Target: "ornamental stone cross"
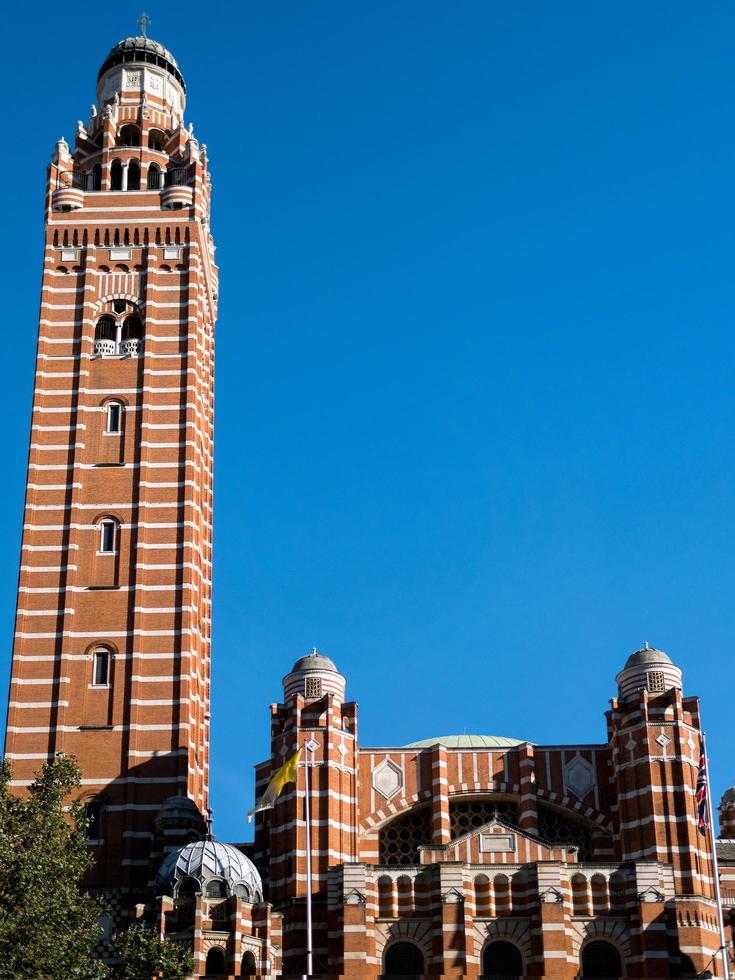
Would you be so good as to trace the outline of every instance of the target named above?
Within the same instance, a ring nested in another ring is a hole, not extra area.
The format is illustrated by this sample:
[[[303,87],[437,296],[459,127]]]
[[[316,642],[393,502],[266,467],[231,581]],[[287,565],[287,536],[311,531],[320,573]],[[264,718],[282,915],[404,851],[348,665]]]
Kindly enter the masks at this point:
[[[149,16],[144,11],[140,16],[138,20],[141,35],[145,37],[147,34],[147,28],[151,22]]]

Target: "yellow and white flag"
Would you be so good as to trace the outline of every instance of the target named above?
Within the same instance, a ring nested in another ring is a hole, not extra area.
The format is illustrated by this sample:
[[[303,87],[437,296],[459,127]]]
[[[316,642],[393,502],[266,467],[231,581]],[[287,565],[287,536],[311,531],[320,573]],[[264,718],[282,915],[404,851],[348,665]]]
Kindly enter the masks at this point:
[[[247,817],[249,824],[257,812],[273,807],[277,798],[281,793],[288,782],[296,782],[297,770],[302,749],[300,747],[282,766],[273,776],[261,798],[253,809],[248,812]]]

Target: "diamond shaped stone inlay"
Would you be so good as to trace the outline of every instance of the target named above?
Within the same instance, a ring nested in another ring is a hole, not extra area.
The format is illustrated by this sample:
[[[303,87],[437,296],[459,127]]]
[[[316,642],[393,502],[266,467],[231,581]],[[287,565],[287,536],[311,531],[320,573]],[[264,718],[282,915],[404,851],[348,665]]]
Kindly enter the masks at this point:
[[[594,773],[593,769],[590,763],[579,755],[578,755],[565,766],[564,775],[565,786],[576,796],[580,799],[584,799],[593,788],[595,784]]]
[[[342,742],[338,746],[337,750],[343,758],[347,754],[348,750]]]
[[[372,787],[388,801],[399,792],[403,785],[403,775],[401,769],[389,760],[385,760],[375,767],[372,774]]]
[[[656,739],[656,741],[663,749],[671,742],[671,738],[662,732]]]
[[[319,747],[319,743],[313,739],[309,739],[304,746],[307,750],[313,754]]]

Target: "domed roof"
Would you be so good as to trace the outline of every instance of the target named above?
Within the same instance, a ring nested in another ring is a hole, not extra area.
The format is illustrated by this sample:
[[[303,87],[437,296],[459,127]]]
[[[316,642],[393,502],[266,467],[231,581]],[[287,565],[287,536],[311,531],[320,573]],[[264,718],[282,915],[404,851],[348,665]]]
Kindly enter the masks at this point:
[[[188,844],[169,853],[160,866],[156,880],[157,894],[174,894],[179,884],[185,879],[195,879],[200,886],[199,890],[206,894],[209,882],[217,879],[226,883],[226,894],[238,894],[251,900],[262,900],[262,884],[260,876],[254,864],[235,846],[208,839]]]
[[[164,68],[177,79],[185,90],[185,84],[178,65],[170,51],[161,44],[144,35],[126,38],[117,43],[110,51],[102,65],[98,74],[98,79],[112,66],[125,62],[144,62],[158,65]]]
[[[427,748],[441,743],[448,748],[505,748],[512,747],[522,744],[521,740],[507,737],[488,735],[479,735],[463,734],[461,735],[451,735],[425,739],[409,743],[404,747],[417,748]]]
[[[154,820],[157,826],[169,823],[190,823],[194,825],[199,825],[204,828],[204,819],[197,805],[191,798],[181,795],[168,797],[162,804]]]
[[[643,648],[636,651],[629,656],[626,662],[624,669],[628,669],[632,667],[650,664],[672,664],[671,660],[665,652],[649,646],[646,644]]]
[[[735,801],[735,784],[726,790],[723,795],[721,801],[722,804],[728,804]]]
[[[327,670],[337,672],[337,668],[331,659],[319,653],[314,649],[311,653],[298,659],[292,669],[291,673],[304,670]]]

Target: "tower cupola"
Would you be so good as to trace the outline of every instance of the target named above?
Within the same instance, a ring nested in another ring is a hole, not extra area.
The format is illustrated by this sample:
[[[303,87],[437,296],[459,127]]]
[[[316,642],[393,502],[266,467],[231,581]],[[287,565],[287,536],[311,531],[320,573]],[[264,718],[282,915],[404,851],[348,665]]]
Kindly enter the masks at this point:
[[[186,86],[177,62],[169,50],[144,34],[123,39],[110,50],[99,71],[97,82],[97,98],[100,105],[121,99],[123,95],[144,101],[150,98],[165,106],[180,121],[183,117],[186,100]]]
[[[285,701],[290,701],[297,695],[301,695],[307,701],[316,700],[327,694],[333,694],[339,702],[344,702],[346,687],[345,677],[339,673],[335,665],[331,659],[319,653],[314,647],[312,652],[296,661],[290,673],[285,676],[283,680]]]
[[[735,784],[725,791],[720,802],[718,810],[720,831],[720,836],[724,838],[735,839]]]
[[[646,642],[643,647],[629,656],[623,669],[616,677],[620,699],[624,700],[643,690],[654,696],[663,694],[672,689],[682,690],[682,674],[680,669],[676,667],[665,652],[650,646]]]

